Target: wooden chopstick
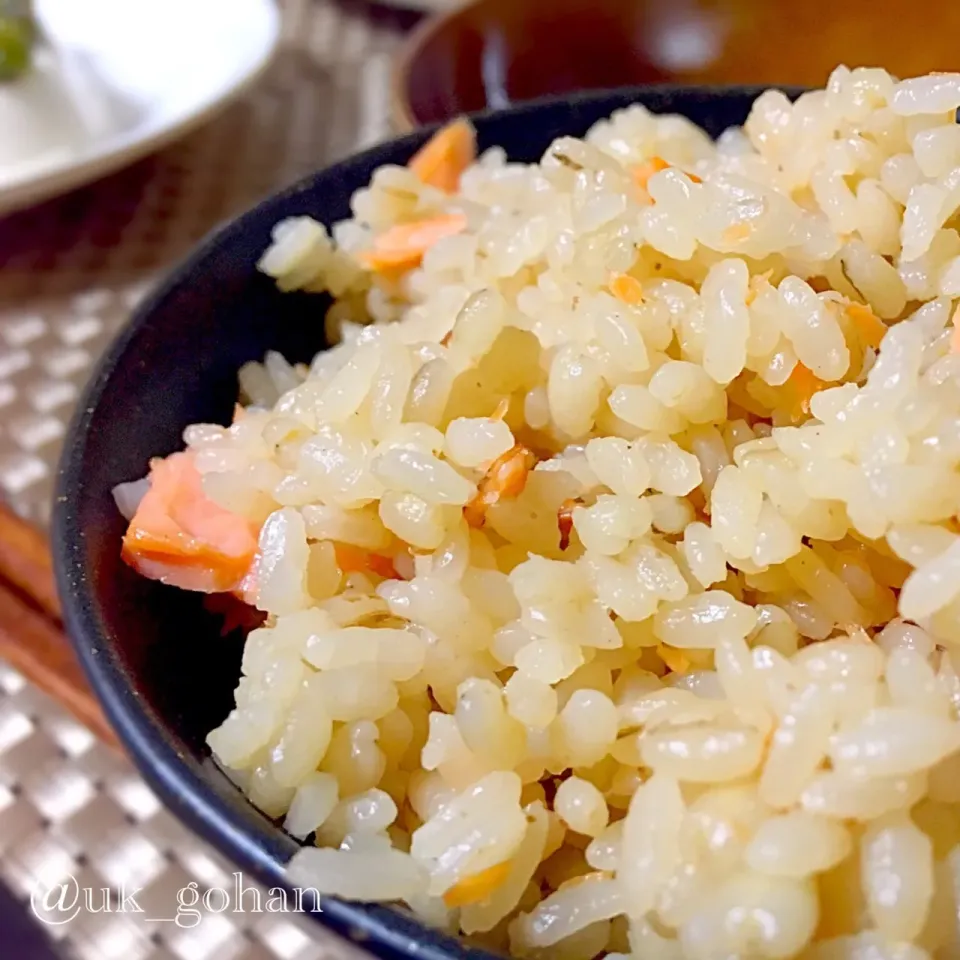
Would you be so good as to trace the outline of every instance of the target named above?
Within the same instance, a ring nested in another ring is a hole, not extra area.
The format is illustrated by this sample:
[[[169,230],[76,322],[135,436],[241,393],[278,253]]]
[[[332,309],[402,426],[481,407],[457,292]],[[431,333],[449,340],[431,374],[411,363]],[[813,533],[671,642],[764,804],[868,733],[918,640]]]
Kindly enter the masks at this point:
[[[0,584],[0,656],[42,690],[62,704],[104,742],[117,746],[118,742],[88,684],[62,631],[51,621],[25,603],[14,593]]]
[[[15,515],[0,502],[0,656],[38,687],[58,701],[108,745],[119,747],[119,743],[89,686],[63,630],[60,605],[55,588],[50,554],[42,533]]]
[[[11,512],[7,507],[0,503],[0,581],[6,580],[35,603],[53,619],[60,621],[61,610],[55,586],[51,558],[45,539],[39,530]]]

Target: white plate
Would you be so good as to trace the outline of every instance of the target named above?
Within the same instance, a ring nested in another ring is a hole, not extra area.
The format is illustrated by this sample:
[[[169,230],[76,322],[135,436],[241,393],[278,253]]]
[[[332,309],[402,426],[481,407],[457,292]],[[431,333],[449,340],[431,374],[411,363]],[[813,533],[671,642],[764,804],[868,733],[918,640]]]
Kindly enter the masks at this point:
[[[13,83],[0,83],[0,213],[6,213],[95,180],[159,148],[207,120],[246,87],[266,66],[279,38],[279,16],[273,0],[36,0],[36,10],[49,41],[38,49],[33,70]]]

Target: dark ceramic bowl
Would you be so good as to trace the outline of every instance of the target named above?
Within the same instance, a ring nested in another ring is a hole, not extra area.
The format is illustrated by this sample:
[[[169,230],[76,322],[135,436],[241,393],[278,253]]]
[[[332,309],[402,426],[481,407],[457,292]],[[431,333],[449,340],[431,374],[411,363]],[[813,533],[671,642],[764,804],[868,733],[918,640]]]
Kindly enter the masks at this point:
[[[836,64],[882,66],[901,76],[957,69],[956,37],[960,34],[960,5],[953,0],[912,0],[908,11],[898,4],[861,0],[639,0],[474,0],[426,21],[406,42],[395,63],[393,122],[399,131],[489,107],[499,108],[535,97],[639,83],[744,84],[822,86]]]
[[[60,467],[53,530],[56,571],[68,632],[107,714],[146,780],[177,815],[243,870],[272,886],[283,884],[284,867],[298,843],[248,802],[211,760],[203,739],[229,712],[240,671],[241,641],[219,638],[218,625],[203,610],[200,597],[141,579],[120,561],[120,547],[124,524],[110,495],[113,485],[145,474],[149,458],[181,448],[183,428],[194,422],[229,422],[237,389],[236,370],[274,348],[293,361],[306,361],[323,347],[323,299],[316,295],[284,294],[254,268],[278,219],[306,213],[329,225],[349,216],[349,198],[382,163],[404,163],[425,137],[417,133],[375,148],[310,177],[245,214],[210,238],[143,304],[96,371],[70,430]],[[501,144],[514,160],[535,161],[559,134],[582,135],[595,121],[632,102],[641,102],[657,112],[681,112],[714,134],[745,119],[758,89],[647,88],[569,97],[476,118],[480,148]],[[490,955],[438,934],[394,909],[325,900],[317,919],[385,958],[482,958]]]

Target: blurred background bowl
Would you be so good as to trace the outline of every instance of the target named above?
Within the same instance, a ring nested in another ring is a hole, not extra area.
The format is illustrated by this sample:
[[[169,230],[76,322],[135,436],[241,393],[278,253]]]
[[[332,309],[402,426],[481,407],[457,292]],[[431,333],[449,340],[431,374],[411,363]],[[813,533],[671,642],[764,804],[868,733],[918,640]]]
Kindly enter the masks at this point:
[[[427,21],[412,34],[397,58],[392,119],[399,130],[447,119],[458,114],[574,90],[666,82],[726,84],[822,85],[835,65],[881,65],[899,76],[960,68],[960,4],[952,0],[920,0],[904,5],[865,0],[789,2],[785,0],[478,0]]]

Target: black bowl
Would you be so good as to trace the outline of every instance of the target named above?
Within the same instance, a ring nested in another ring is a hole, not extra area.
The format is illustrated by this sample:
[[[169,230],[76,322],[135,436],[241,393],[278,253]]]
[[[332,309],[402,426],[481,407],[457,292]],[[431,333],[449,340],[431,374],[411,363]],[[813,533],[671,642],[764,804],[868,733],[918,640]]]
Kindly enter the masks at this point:
[[[67,630],[104,709],[144,777],[174,812],[239,867],[271,886],[283,886],[284,865],[297,849],[297,842],[251,805],[213,763],[203,739],[229,712],[240,669],[240,643],[221,640],[216,622],[202,610],[201,598],[141,579],[120,561],[120,544],[124,526],[110,494],[113,485],[144,475],[149,459],[181,448],[183,428],[194,422],[229,422],[236,393],[236,372],[242,364],[276,348],[293,361],[305,361],[323,347],[324,296],[282,293],[254,267],[278,219],[306,213],[329,225],[349,216],[349,198],[381,164],[405,162],[426,137],[417,133],[377,147],[312,176],[238,218],[206,241],[141,307],[101,363],[75,415],[60,465],[53,531],[54,559]],[[714,135],[744,120],[759,88],[648,87],[542,101],[475,118],[481,149],[501,144],[513,160],[535,161],[557,135],[582,135],[595,121],[630,103],[641,102],[654,111],[683,113]],[[491,956],[430,930],[395,909],[323,899],[317,919],[383,957],[428,960]]]

